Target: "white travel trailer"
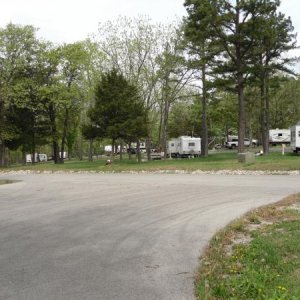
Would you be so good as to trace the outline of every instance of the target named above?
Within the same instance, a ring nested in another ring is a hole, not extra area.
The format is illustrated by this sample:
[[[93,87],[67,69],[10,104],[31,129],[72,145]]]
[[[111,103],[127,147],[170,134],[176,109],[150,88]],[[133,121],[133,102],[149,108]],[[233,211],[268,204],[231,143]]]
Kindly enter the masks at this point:
[[[30,154],[26,154],[26,163],[31,163],[32,161],[32,155]]]
[[[68,153],[67,152],[63,152],[63,159],[67,159],[68,157]],[[62,157],[62,153],[60,151],[59,153],[59,157],[61,158]]]
[[[47,155],[45,154],[41,154],[35,153],[35,162],[40,162],[47,161]],[[32,155],[30,154],[26,154],[26,163],[32,163]]]
[[[294,126],[291,127],[291,143],[290,143],[292,150],[296,153],[300,153],[300,122],[298,122],[298,124]]]
[[[40,162],[47,161],[48,160],[47,155],[48,154],[39,154],[39,160]]]
[[[168,143],[168,154],[172,157],[184,157],[199,156],[201,153],[201,138],[192,137],[188,136],[180,136],[179,138],[170,140]]]
[[[289,144],[291,141],[291,130],[289,129],[280,129],[276,128],[278,129],[273,129],[269,130],[269,143],[274,145],[279,144]]]

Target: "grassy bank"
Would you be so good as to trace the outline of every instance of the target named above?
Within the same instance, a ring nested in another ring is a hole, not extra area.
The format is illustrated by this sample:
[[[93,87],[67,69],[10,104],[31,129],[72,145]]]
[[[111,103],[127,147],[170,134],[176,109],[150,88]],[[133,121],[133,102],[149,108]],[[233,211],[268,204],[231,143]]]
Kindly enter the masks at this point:
[[[215,235],[201,261],[201,265],[196,283],[196,293],[199,299],[203,300],[218,299],[278,299],[300,299],[300,194],[290,197],[275,205],[267,206],[249,213],[242,218],[230,224],[227,228]]]
[[[237,156],[236,152],[229,151],[231,152],[210,154],[206,159],[202,157],[191,159],[173,159],[150,161],[145,161],[140,164],[138,164],[134,158],[131,160],[127,159],[121,160],[117,159],[110,165],[105,165],[106,159],[99,159],[92,162],[75,160],[68,160],[63,164],[55,165],[53,162],[41,163],[34,165],[16,165],[6,168],[10,170],[38,170],[59,171],[63,170],[84,171],[113,171],[117,172],[128,171],[139,171],[143,170],[147,171],[168,170],[181,170],[190,171],[201,170],[205,171],[220,170],[257,170],[280,171],[300,170],[300,157],[290,153],[288,153],[284,156],[279,153],[271,153],[267,156],[260,156],[255,158],[255,163],[246,165],[237,162]]]

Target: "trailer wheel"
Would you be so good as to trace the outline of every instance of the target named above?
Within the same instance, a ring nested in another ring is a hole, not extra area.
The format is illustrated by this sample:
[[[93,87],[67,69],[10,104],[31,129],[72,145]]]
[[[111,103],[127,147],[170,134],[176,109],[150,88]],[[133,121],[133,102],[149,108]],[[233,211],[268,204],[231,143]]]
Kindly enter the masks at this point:
[[[235,149],[236,147],[235,143],[234,145],[233,143],[231,146],[231,149]]]

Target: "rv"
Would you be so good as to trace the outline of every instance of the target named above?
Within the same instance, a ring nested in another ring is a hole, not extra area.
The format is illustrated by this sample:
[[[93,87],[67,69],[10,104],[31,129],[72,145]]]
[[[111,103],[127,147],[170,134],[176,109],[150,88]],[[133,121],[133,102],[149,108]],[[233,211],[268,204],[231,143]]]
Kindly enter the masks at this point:
[[[298,122],[298,124],[294,126],[291,127],[291,143],[290,143],[292,150],[296,153],[300,153],[300,122]]]
[[[170,157],[196,157],[200,155],[201,153],[201,138],[192,137],[188,136],[180,136],[179,138],[173,139],[168,142],[168,153]]]
[[[68,157],[68,153],[67,152],[63,152],[63,156],[62,157],[62,152],[59,152],[59,157],[65,159],[69,158]]]
[[[226,139],[224,146],[227,148],[232,149],[234,149],[238,147],[238,136],[229,135]],[[252,145],[254,147],[258,145],[258,140],[256,139],[252,139],[251,142],[249,138],[244,138],[244,146],[246,147],[250,147]]]
[[[35,153],[35,162],[40,162],[47,161],[47,155],[45,154],[41,154]],[[30,154],[26,154],[26,163],[32,163],[32,155]]]
[[[289,144],[291,141],[291,130],[289,129],[280,129],[276,128],[278,129],[273,129],[269,130],[269,143],[273,145],[282,144]]]

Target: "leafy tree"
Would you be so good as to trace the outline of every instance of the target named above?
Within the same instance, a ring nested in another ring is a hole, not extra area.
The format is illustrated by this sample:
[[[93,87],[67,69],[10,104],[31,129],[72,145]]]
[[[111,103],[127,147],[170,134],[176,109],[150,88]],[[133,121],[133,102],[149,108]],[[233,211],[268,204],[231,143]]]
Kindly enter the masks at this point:
[[[80,110],[79,121],[80,124],[83,124],[81,132],[80,130],[78,133],[75,130],[75,134],[68,134],[67,140],[70,141],[70,136],[75,138],[74,142],[77,144],[77,154],[82,161],[83,153],[83,138],[89,139],[89,149],[91,149],[94,140],[92,140],[84,135],[85,131],[89,131],[88,127],[93,125],[88,125],[89,123],[87,114],[89,107],[93,106],[94,98],[94,94],[97,83],[101,74],[107,67],[107,56],[98,46],[96,42],[89,38],[81,42],[83,48],[86,53],[86,58],[83,62],[82,70],[84,75],[81,81],[81,88],[82,98]],[[70,147],[68,144],[68,150]],[[90,151],[89,152],[89,158],[90,156]]]
[[[191,104],[187,104],[186,102],[178,102],[173,105],[170,112],[169,133],[170,138],[176,138],[179,136],[185,135],[196,136],[200,136],[201,131],[201,127],[199,121],[200,116],[201,112],[201,108],[198,99],[195,99],[195,102]]]
[[[150,156],[150,138],[153,139],[156,134],[155,130],[158,128],[159,132],[158,137],[160,144],[166,144],[161,140],[166,140],[167,134],[168,115],[171,103],[176,98],[183,93],[182,90],[187,76],[183,76],[186,71],[184,68],[179,68],[181,63],[178,54],[178,48],[174,45],[179,42],[179,37],[177,33],[178,24],[153,24],[148,18],[141,17],[133,19],[125,18],[120,18],[114,22],[108,22],[99,26],[99,35],[97,39],[100,50],[107,55],[107,64],[102,65],[107,69],[114,68],[123,74],[125,78],[137,86],[146,110],[148,111],[148,122],[151,124],[148,137],[146,137],[148,159]],[[161,123],[157,128],[157,122]]]
[[[296,36],[293,32],[293,27],[290,18],[286,18],[284,14],[277,12],[280,2],[275,0],[270,6],[266,6],[266,11],[258,20],[260,29],[256,33],[256,38],[254,52],[254,68],[253,72],[259,81],[261,104],[260,102],[261,111],[260,115],[261,133],[263,150],[266,155],[269,151],[269,142],[270,116],[270,101],[269,97],[270,83],[270,77],[279,71],[287,73],[294,73],[288,66],[295,59],[281,56],[296,47]]]
[[[106,137],[112,138],[112,148],[113,150],[117,139],[128,140],[135,138],[137,141],[147,133],[144,127],[146,116],[146,110],[144,110],[136,87],[127,80],[114,69],[113,70],[102,75],[99,83],[96,89],[95,96],[95,105],[90,109],[89,114],[92,124],[104,130]]]
[[[81,105],[83,96],[80,87],[83,77],[83,67],[87,58],[85,50],[81,43],[70,44],[65,45],[59,49],[60,53],[59,74],[61,88],[55,100],[58,113],[57,114],[57,121],[62,129],[61,132],[61,141],[60,152],[64,154],[68,136],[73,135],[77,126],[69,126],[72,124],[78,124]],[[63,155],[61,155],[58,161],[62,164],[64,162]]]
[[[88,159],[89,161],[93,161],[93,143],[95,139],[100,138],[104,136],[104,133],[102,129],[97,126],[90,124],[83,124],[81,129],[82,131],[82,133],[85,139],[89,140],[89,152]]]
[[[188,52],[190,62],[189,67],[198,71],[198,77],[201,82],[201,116],[201,156],[208,156],[208,127],[207,123],[208,107],[208,102],[210,97],[210,91],[212,87],[211,78],[211,69],[215,63],[215,57],[218,53],[219,48],[212,42],[213,33],[210,22],[210,16],[207,12],[207,1],[198,2],[198,10],[191,9],[191,5],[193,1],[188,0],[184,3],[188,11],[188,17],[185,18],[184,23],[184,33],[186,42],[185,46]],[[200,17],[201,22],[198,22]]]
[[[170,40],[170,43],[166,43],[164,52],[158,57],[159,67],[158,74],[160,86],[160,107],[161,115],[159,129],[160,127],[159,136],[160,148],[164,153],[165,159],[167,156],[167,146],[168,132],[169,114],[171,107],[178,99],[186,98],[190,95],[186,95],[186,88],[191,81],[192,77],[192,72],[187,68],[181,47],[179,45],[181,37],[180,37],[179,33]]]
[[[14,131],[8,130],[10,127],[6,122],[6,114],[8,107],[11,90],[14,83],[15,78],[21,71],[28,62],[30,58],[32,59],[35,47],[37,41],[35,35],[36,29],[31,26],[23,26],[11,24],[7,24],[6,28],[0,29],[0,131],[1,153],[1,166],[5,164],[5,144],[12,139]]]
[[[299,78],[290,77],[284,76],[279,76],[277,77],[272,77],[270,81],[270,128],[288,128],[300,121],[300,82]]]
[[[208,28],[212,43],[217,46],[223,51],[214,72],[222,74],[222,79],[218,81],[228,86],[234,84],[236,93],[238,97],[239,118],[238,123],[238,136],[240,141],[243,141],[245,136],[245,101],[244,90],[246,85],[247,77],[250,71],[251,60],[253,53],[253,47],[255,47],[255,33],[259,27],[259,17],[264,16],[270,7],[274,7],[272,1],[248,1],[238,0],[234,1],[224,0],[203,0],[193,1],[187,0],[185,3],[188,13],[198,20],[196,24],[209,24]],[[244,144],[239,142],[238,151],[244,152]]]
[[[218,63],[214,69],[215,74],[222,74],[222,78],[218,78],[218,83],[230,88],[234,88],[238,98],[239,117],[238,124],[238,131],[239,141],[244,139],[247,120],[246,119],[245,108],[247,104],[245,100],[245,89],[249,82],[249,78],[254,74],[259,78],[261,91],[261,126],[263,133],[264,150],[268,153],[268,145],[267,140],[269,124],[268,78],[278,70],[289,71],[286,66],[289,60],[281,58],[283,53],[295,47],[295,37],[290,19],[277,12],[280,2],[277,0],[267,0],[262,1],[252,0],[247,1],[239,0],[232,1],[226,0],[186,0],[185,4],[188,12],[189,27],[190,33],[190,40],[196,39],[199,32],[197,29],[207,27],[204,32],[208,33],[211,45],[221,50],[218,57]],[[238,151],[242,152],[244,147],[243,143],[239,143]]]

